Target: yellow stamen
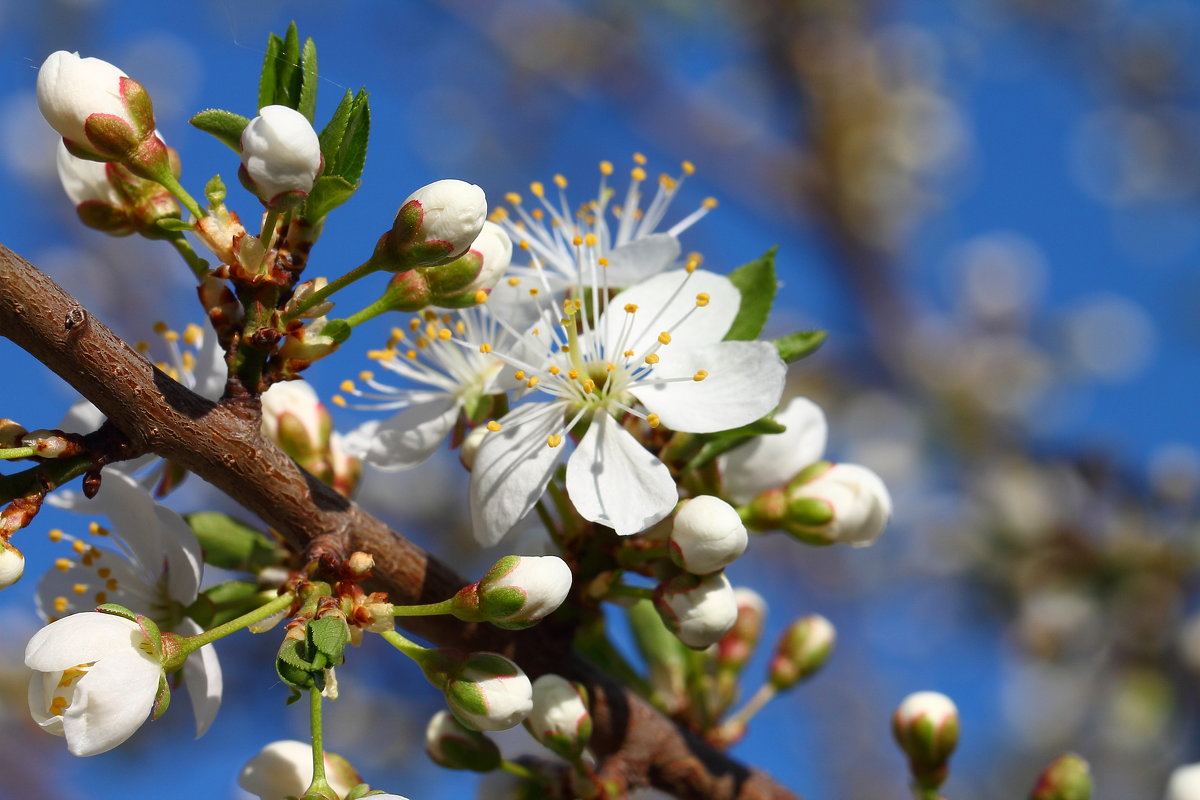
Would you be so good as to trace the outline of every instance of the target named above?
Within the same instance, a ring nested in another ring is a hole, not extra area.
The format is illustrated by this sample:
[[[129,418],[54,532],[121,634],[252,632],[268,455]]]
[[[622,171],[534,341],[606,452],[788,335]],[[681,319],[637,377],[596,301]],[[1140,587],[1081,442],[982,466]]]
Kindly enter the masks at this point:
[[[681,165],[682,170],[685,175],[690,176],[695,173],[695,167],[693,163],[685,160]]]
[[[63,572],[68,571],[73,564],[72,560],[65,558],[59,558],[54,561],[55,568]]]
[[[602,175],[608,176],[612,174],[614,170],[613,164],[609,161],[606,160],[599,163],[599,169]]]
[[[638,304],[629,303],[624,306],[624,310],[628,313],[633,314],[638,310]]]
[[[643,181],[646,179],[647,175],[646,171],[640,167],[636,167],[631,170],[631,176],[634,181]]]
[[[86,553],[90,547],[81,540],[77,540],[72,543],[72,549],[78,554],[82,555]]]
[[[341,407],[346,408],[347,402],[343,396],[339,395],[334,395],[331,399],[334,405]]]
[[[487,422],[486,429],[492,432],[497,432],[501,430],[501,424],[494,420]]]
[[[584,238],[584,243],[589,247],[596,247],[598,240],[594,233],[587,233]]]
[[[561,371],[559,367],[555,366],[550,366],[548,369],[551,375],[557,376]]]
[[[556,447],[560,445],[562,441],[562,437],[559,435],[549,435],[546,440],[548,446],[552,448]]]
[[[447,341],[452,339],[453,335],[452,331],[447,328],[443,328],[438,331],[437,336],[440,340]]]
[[[509,204],[514,205],[520,205],[522,200],[521,196],[514,192],[509,192],[505,194],[505,199]]]
[[[514,374],[515,380],[522,381],[526,379],[526,373],[522,370],[517,370]]]
[[[656,414],[652,413],[647,416],[646,420],[651,428],[657,428],[660,424],[660,417]]]
[[[508,285],[516,287],[520,282],[520,278],[516,277],[511,277],[507,279]]]
[[[370,381],[374,379],[374,373],[368,370],[364,370],[359,373],[359,379],[365,381]]]
[[[645,363],[652,365],[659,363],[660,358],[656,353],[652,353],[647,355],[644,359]]]
[[[480,289],[475,292],[473,299],[476,304],[483,304],[487,302],[489,296],[487,291]]]
[[[190,346],[196,346],[202,342],[203,336],[203,331],[199,326],[194,323],[190,323],[184,328],[183,338],[184,342]]]
[[[708,377],[708,372],[705,370],[698,370],[693,376],[693,380],[697,382],[702,381]]]
[[[578,378],[579,374],[578,369],[570,369],[567,374],[569,379],[574,380]]]
[[[357,392],[356,388],[352,380],[348,379],[341,382],[339,389],[344,392],[354,394]]]
[[[706,307],[709,303],[711,298],[708,293],[700,293],[696,295],[696,307]]]
[[[718,201],[713,197],[708,197],[702,202],[702,206],[706,209],[715,209],[718,205]]]
[[[58,542],[63,538],[64,534],[61,529],[51,529],[48,533],[48,538],[53,542]]]
[[[488,343],[482,343],[479,349],[480,353],[487,354],[492,352],[492,346]]]
[[[535,181],[530,184],[530,190],[533,195],[539,198],[544,197],[544,187],[542,183]]]
[[[643,154],[639,152],[635,152],[632,157],[635,162],[636,163],[644,166],[647,162],[647,158]]]
[[[68,610],[69,604],[68,598],[64,596],[59,596],[54,598],[53,602],[53,606],[56,612],[60,613],[64,613]]]
[[[568,184],[567,180],[564,176],[560,174],[556,174],[553,179],[557,186],[561,189],[565,189]]]
[[[662,331],[658,336],[658,340],[661,344],[665,345],[669,344],[672,340],[670,333],[666,331]]]
[[[78,583],[73,585],[72,590],[74,594],[81,595],[87,592],[88,586],[85,584]]]

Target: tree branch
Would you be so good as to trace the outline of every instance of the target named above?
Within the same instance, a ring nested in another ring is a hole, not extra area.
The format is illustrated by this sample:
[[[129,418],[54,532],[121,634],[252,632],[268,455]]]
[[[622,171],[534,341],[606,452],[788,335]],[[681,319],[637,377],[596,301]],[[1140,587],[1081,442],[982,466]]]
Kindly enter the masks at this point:
[[[360,549],[375,556],[374,584],[366,588],[387,590],[393,602],[404,604],[436,602],[449,597],[468,582],[397,533],[302,470],[261,433],[256,415],[245,414],[245,401],[212,403],[194,394],[152,366],[43,273],[0,244],[0,333],[33,355],[94,403],[127,438],[133,451],[151,451],[180,464],[223,491],[276,530],[299,552],[338,558]],[[571,628],[551,619],[527,631],[510,632],[483,625],[466,625],[446,616],[405,618],[405,627],[439,645],[504,652],[533,676],[552,671],[584,682],[591,698],[594,723],[592,742],[602,776],[624,789],[650,785],[679,797],[694,800],[783,800],[797,797],[760,771],[748,769],[681,729],[623,686],[570,653]]]

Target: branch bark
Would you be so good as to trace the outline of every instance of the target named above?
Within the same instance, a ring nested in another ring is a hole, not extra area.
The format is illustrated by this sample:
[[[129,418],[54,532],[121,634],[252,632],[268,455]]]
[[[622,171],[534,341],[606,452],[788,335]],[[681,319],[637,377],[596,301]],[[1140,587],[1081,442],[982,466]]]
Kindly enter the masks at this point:
[[[257,415],[247,414],[244,399],[214,403],[197,396],[152,366],[41,271],[0,244],[0,334],[23,348],[91,400],[128,439],[132,450],[154,452],[181,464],[234,499],[280,533],[299,552],[340,557],[359,549],[375,556],[374,584],[366,588],[386,590],[396,604],[428,603],[443,600],[468,583],[455,572],[311,476],[261,434]],[[648,785],[687,800],[798,800],[764,773],[741,765],[675,725],[638,696],[571,653],[570,629],[549,620],[527,631],[503,632],[489,626],[464,624],[448,617],[416,617],[403,620],[412,632],[442,646],[501,652],[516,660],[532,677],[552,670],[584,683],[592,700],[594,723],[592,742],[602,776],[624,790]]]

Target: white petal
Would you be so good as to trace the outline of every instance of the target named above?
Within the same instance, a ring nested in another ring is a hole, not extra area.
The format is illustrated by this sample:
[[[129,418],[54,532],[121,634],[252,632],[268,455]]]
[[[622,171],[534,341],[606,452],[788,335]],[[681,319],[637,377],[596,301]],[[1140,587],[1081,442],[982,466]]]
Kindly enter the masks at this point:
[[[620,535],[630,535],[644,530],[670,513],[678,499],[677,489],[668,469],[658,458],[649,452],[608,414],[598,414],[568,462],[566,487],[573,505],[584,518],[611,527]]]
[[[200,348],[196,355],[196,362],[193,370],[194,384],[191,388],[197,394],[209,400],[218,400],[223,395],[227,380],[227,366],[223,349],[218,344],[216,333],[211,330],[205,330]]]
[[[105,602],[119,604],[131,609],[144,610],[159,599],[157,590],[148,584],[142,574],[123,558],[109,551],[104,551],[104,556],[94,561],[90,568],[77,561],[64,572],[53,566],[45,572],[39,580],[36,592],[37,611],[43,619],[60,618],[82,611],[92,611],[98,603],[97,593],[103,592]],[[68,603],[64,611],[55,607],[56,598],[65,598]],[[106,578],[101,578],[97,573],[97,569],[107,569]],[[77,592],[79,586],[83,591]]]
[[[453,395],[437,392],[432,399],[414,403],[383,422],[369,422],[347,435],[343,443],[348,454],[361,458],[384,471],[411,469],[423,463],[438,449],[455,424],[461,404]]]
[[[161,667],[153,658],[134,647],[127,647],[126,652],[105,658],[94,665],[79,681],[69,705],[63,715],[63,728],[70,752],[77,756],[88,756],[104,752],[124,742],[145,722],[153,706],[163,671]]]
[[[786,367],[773,344],[759,341],[728,341],[700,348],[678,349],[664,355],[647,382],[660,378],[691,377],[702,369],[709,374],[701,381],[688,380],[658,385],[636,385],[629,390],[652,412],[658,414],[663,425],[674,430],[697,433],[713,432],[739,427],[761,418],[777,406],[784,387]]]
[[[721,458],[721,467],[728,496],[737,503],[744,504],[763,490],[781,485],[805,467],[821,459],[825,449],[827,437],[827,425],[823,411],[817,404],[806,398],[796,397],[774,418],[787,429],[781,433],[764,435],[731,450]]]
[[[677,238],[664,233],[659,233],[635,240],[615,248],[607,254],[608,266],[603,270],[609,286],[616,287],[630,286],[658,274],[672,265],[680,257],[681,247]]]
[[[475,537],[483,547],[494,545],[522,518],[529,512],[541,497],[551,476],[565,449],[565,443],[553,448],[547,445],[547,436],[561,434],[564,423],[562,406],[557,403],[533,403],[519,407],[500,420],[502,430],[487,434],[477,452],[470,482],[470,504]]]
[[[83,435],[89,434],[97,430],[106,419],[105,415],[94,405],[88,400],[79,400],[70,407],[67,412],[57,425],[58,429],[68,433],[75,433]]]
[[[186,660],[183,667],[184,684],[189,696],[196,724],[197,739],[207,731],[220,708],[223,690],[223,677],[221,667],[213,644],[208,644],[203,646]],[[176,627],[176,632],[186,636],[196,635],[202,632],[202,628],[193,621],[185,618]]]
[[[47,686],[48,674],[41,672],[35,672],[31,675],[27,695],[27,700],[32,718],[42,729],[54,735],[63,736],[62,718],[57,714],[50,714],[49,709],[48,694],[47,689],[53,690],[53,685]]]
[[[693,347],[722,341],[740,308],[741,294],[725,276],[701,270],[690,273],[678,270],[660,274],[621,292],[610,300],[598,326],[611,358],[625,349],[632,349],[640,354],[655,343],[661,331],[668,331],[676,344],[667,346],[663,353],[664,362],[672,347]],[[631,304],[637,306],[630,329],[632,335],[620,336],[630,314],[624,309]],[[709,296],[707,306],[697,308],[696,297],[703,293]]]
[[[61,671],[80,664],[88,663],[136,649],[131,643],[132,634],[142,635],[136,623],[120,617],[96,612],[85,612],[66,617],[44,627],[32,636],[25,651],[25,665],[31,669],[46,672]]]

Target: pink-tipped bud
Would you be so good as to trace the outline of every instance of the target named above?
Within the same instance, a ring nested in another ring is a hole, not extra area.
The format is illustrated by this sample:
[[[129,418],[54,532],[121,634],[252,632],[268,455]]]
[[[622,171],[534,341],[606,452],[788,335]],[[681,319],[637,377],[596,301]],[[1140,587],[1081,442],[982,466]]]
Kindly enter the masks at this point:
[[[449,676],[444,691],[449,709],[464,726],[481,731],[495,731],[508,729],[520,723],[532,710],[532,685],[525,673],[511,660],[494,653],[472,653],[467,656]]]
[[[950,698],[938,692],[922,691],[910,695],[903,700],[894,713],[892,721],[893,733],[897,742],[908,758],[912,775],[920,786],[934,790],[943,783],[948,773],[948,761],[958,742],[959,730],[959,717],[957,708]]]
[[[44,117],[78,155],[96,160],[124,160],[143,138],[153,135],[155,126],[149,99],[142,87],[114,65],[97,58],[82,58],[76,53],[58,51],[48,56],[39,69],[37,84],[38,105]]]
[[[1056,759],[1040,774],[1029,800],[1089,800],[1092,793],[1092,781],[1088,763],[1076,754],[1068,753]],[[1194,792],[1183,797],[1198,797]],[[1200,780],[1195,788],[1200,790]]]
[[[450,769],[489,772],[499,767],[502,759],[499,749],[493,741],[478,731],[465,727],[449,711],[439,711],[431,719],[426,730],[426,751],[432,761],[440,766]]]
[[[525,728],[541,744],[567,760],[578,759],[591,737],[592,722],[588,708],[586,693],[580,685],[568,681],[557,675],[547,674],[538,678],[533,684],[533,704],[531,712],[524,721]]]
[[[289,107],[281,105],[272,105],[261,108],[258,115],[246,125],[241,136],[242,165],[238,178],[272,210],[285,210],[303,201],[311,190],[323,163],[318,137],[311,124],[303,114]]]
[[[569,593],[573,577],[570,567],[561,558],[554,556],[514,556],[503,557],[495,563],[478,583],[466,587],[454,597],[454,615],[466,621],[488,621],[498,627],[513,629],[530,627],[558,608]]]
[[[728,579],[720,573],[705,577],[683,574],[662,583],[655,590],[654,605],[665,625],[688,647],[695,649],[705,649],[720,640],[733,626],[737,617],[737,601]]]
[[[486,197],[480,187],[460,180],[446,179],[429,184],[417,190],[405,200],[396,216],[393,227],[381,240],[373,259],[382,269],[399,272],[417,267],[446,263],[466,253],[481,232],[487,213]]]
[[[836,640],[836,632],[833,626],[825,617],[813,614],[801,618],[792,623],[781,636],[769,668],[769,681],[779,691],[787,690],[809,677],[822,667],[831,653]]]
[[[873,471],[858,465],[820,462],[801,472],[786,487],[787,505],[785,529],[801,540],[816,544],[842,543],[857,547],[871,545],[878,538],[891,516],[892,504],[889,492],[879,477]]]

